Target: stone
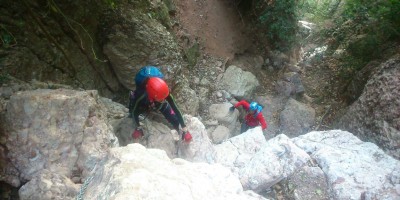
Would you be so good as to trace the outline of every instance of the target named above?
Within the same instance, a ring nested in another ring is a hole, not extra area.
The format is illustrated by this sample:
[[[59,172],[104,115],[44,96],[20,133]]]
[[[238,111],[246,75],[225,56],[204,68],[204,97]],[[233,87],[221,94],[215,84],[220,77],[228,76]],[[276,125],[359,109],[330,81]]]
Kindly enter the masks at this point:
[[[280,115],[280,127],[281,133],[285,134],[290,137],[300,136],[298,135],[304,134],[310,131],[315,122],[315,110],[311,107],[307,105],[301,103],[293,99],[289,99],[284,109]]]
[[[364,142],[352,134],[346,131],[335,130],[329,131],[319,131],[311,132],[293,139],[292,140],[295,144],[309,154],[322,170],[327,178],[328,185],[332,192],[332,199],[360,199],[365,197],[367,199],[400,199],[400,194],[396,194],[396,184],[392,184],[392,178],[400,172],[400,161],[397,160],[386,154],[374,144],[369,142]]]
[[[363,140],[372,141],[391,155],[398,159],[400,159],[400,130],[400,120],[395,120],[400,118],[400,57],[397,56],[380,65],[376,71],[368,81],[360,97],[349,107],[344,115],[339,121],[335,127],[350,131],[358,136]]]
[[[256,88],[260,85],[258,80],[257,79],[252,73],[243,71],[243,70],[233,65],[229,66],[225,72],[221,82],[223,88],[234,96],[241,98],[250,98],[253,94]]]

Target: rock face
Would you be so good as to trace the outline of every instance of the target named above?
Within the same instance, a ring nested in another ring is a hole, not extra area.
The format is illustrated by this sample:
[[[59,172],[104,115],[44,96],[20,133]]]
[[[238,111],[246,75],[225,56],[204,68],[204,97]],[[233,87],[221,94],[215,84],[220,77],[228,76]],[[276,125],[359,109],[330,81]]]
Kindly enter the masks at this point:
[[[105,108],[100,102],[96,91],[77,91],[61,89],[57,90],[39,90],[19,92],[12,96],[7,105],[7,111],[5,117],[5,144],[8,151],[7,157],[20,174],[13,174],[18,176],[20,180],[24,182],[30,180],[44,169],[67,177],[71,177],[77,173],[85,177],[98,161],[104,157],[104,153],[111,147],[118,145],[118,141],[113,134],[112,129],[106,122]],[[2,177],[13,176],[10,174],[3,174]]]
[[[289,185],[289,189],[293,190],[293,195],[295,200],[307,199],[318,200],[325,200],[332,199],[329,194],[329,190],[325,176],[322,170],[318,167],[312,167],[306,166],[301,169],[288,178]]]
[[[155,65],[160,66],[161,70],[166,74],[170,70],[176,66],[176,63],[180,63],[182,59],[178,49],[178,47],[172,35],[167,31],[165,27],[155,20],[137,10],[134,10],[130,8],[126,8],[120,10],[120,20],[115,21],[111,21],[109,29],[112,30],[107,36],[107,42],[103,47],[103,51],[109,59],[120,82],[127,88],[133,90],[135,87],[133,79],[140,68],[146,65]]]
[[[347,112],[339,121],[339,127],[354,133],[362,139],[368,141],[372,141],[377,144],[389,153],[398,159],[400,159],[400,90],[400,57],[396,57],[381,65],[378,70],[367,83],[362,94],[357,101],[352,104]]]
[[[250,191],[244,191],[237,177],[232,174],[229,169],[218,165],[213,165],[202,163],[191,163],[181,159],[170,160],[164,151],[155,149],[147,149],[139,144],[131,144],[127,146],[111,149],[103,163],[99,165],[95,173],[91,182],[88,186],[83,198],[88,199],[190,199],[260,199],[266,199]]]
[[[62,11],[48,12],[47,2],[33,0],[24,5],[24,2],[19,2],[8,0],[4,0],[0,2],[0,8],[9,5],[1,14],[1,19],[7,19],[7,23],[3,23],[7,33],[1,36],[9,38],[3,44],[2,57],[0,64],[2,67],[2,74],[7,74],[24,81],[28,81],[35,80],[43,82],[65,84],[75,87],[94,89],[95,88],[103,95],[110,97],[122,88],[114,74],[112,69],[104,56],[100,52],[101,46],[96,37],[103,21],[100,16],[104,13],[106,3],[78,4],[71,2],[58,2],[53,5]],[[17,17],[12,13],[18,12],[21,8],[27,6],[31,12],[26,10]],[[37,13],[49,12],[46,17],[41,15],[33,16]],[[15,24],[24,24],[23,28]],[[73,24],[66,24],[73,21]]]
[[[218,145],[212,144],[203,125],[199,119],[188,115],[183,116],[187,126],[194,139],[189,145],[180,141],[176,136],[156,115],[145,119],[147,129],[146,140],[141,141],[148,149],[140,144],[128,144],[133,141],[126,141],[127,147],[117,147],[117,140],[113,135],[112,123],[127,123],[119,131],[129,133],[133,129],[126,121],[126,108],[109,100],[98,97],[97,91],[76,91],[65,89],[50,90],[46,89],[30,91],[18,92],[10,96],[6,107],[0,117],[5,119],[1,124],[2,128],[1,163],[1,180],[20,188],[19,193],[20,199],[75,199],[83,179],[90,178],[83,199],[250,199],[265,199],[249,189],[259,192],[264,191],[283,180],[293,185],[292,189],[295,199],[381,199],[396,200],[400,198],[400,162],[387,155],[374,144],[362,141],[350,133],[338,130],[319,132],[312,132],[291,139],[282,134],[267,141],[260,127],[253,128]],[[181,158],[171,160],[168,156]],[[223,107],[224,112],[228,112],[228,107]]]
[[[359,139],[350,133],[344,131],[335,130],[323,132],[311,132],[305,135],[292,139],[295,144],[307,152],[317,163],[321,168],[327,178],[329,187],[332,191],[332,195],[333,199],[389,199],[394,200],[400,198],[400,161],[394,159],[386,154],[373,143],[363,142]]]
[[[22,200],[58,199],[74,199],[79,190],[79,186],[73,183],[68,177],[51,172],[47,170],[42,170],[39,174],[35,175],[31,181],[21,187],[19,191],[19,198]]]

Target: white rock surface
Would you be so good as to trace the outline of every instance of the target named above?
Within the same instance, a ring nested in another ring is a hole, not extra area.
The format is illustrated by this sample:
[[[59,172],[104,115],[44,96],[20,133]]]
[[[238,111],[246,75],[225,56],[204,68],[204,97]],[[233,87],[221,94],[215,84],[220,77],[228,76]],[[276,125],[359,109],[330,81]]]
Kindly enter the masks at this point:
[[[317,162],[327,177],[329,186],[333,192],[334,199],[384,199],[391,200],[400,199],[400,193],[397,189],[400,185],[400,162],[386,154],[373,143],[363,142],[349,132],[336,130],[331,131],[311,132],[305,135],[293,139],[294,143],[311,155]]]
[[[193,199],[197,200],[211,199],[266,199],[250,191],[245,192],[237,177],[232,174],[229,169],[219,165],[212,165],[204,163],[193,163],[180,159],[170,160],[164,151],[155,149],[147,149],[139,144],[129,144],[128,146],[111,149],[105,161],[96,171],[93,178],[86,191],[84,199],[116,199],[120,200],[143,199]]]

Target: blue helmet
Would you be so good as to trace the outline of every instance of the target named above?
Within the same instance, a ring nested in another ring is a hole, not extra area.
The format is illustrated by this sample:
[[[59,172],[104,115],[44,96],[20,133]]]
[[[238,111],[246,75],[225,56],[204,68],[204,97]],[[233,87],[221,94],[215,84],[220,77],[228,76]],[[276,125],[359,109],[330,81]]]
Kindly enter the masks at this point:
[[[249,110],[251,111],[255,111],[254,115],[256,116],[262,111],[263,107],[264,106],[257,104],[259,103],[253,102],[251,102],[250,105]]]
[[[252,111],[254,111],[258,109],[258,104],[255,102],[251,102],[250,105],[249,109]]]

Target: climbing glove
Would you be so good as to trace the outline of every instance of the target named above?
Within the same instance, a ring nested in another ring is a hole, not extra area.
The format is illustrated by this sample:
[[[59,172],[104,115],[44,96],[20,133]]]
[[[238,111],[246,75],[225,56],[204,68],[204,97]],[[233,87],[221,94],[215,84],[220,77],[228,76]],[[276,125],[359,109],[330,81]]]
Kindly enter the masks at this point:
[[[187,143],[190,143],[192,139],[192,136],[189,131],[185,131],[187,132],[183,132],[182,135],[182,140]]]
[[[132,134],[133,139],[136,139],[134,140],[139,139],[145,134],[143,134],[143,130],[139,127],[137,128],[136,128],[134,132]]]

